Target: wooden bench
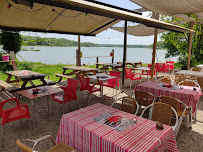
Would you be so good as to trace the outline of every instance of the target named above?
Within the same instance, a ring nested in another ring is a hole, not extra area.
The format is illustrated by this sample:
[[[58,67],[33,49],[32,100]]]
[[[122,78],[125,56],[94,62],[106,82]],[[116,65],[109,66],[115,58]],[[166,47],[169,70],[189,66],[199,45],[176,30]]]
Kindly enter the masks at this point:
[[[57,82],[52,80],[46,79],[44,79],[48,85],[53,85],[57,83]]]
[[[76,80],[80,80],[77,78],[66,75],[62,74],[56,74],[55,73],[56,77],[67,78],[73,79]]]
[[[15,87],[12,85],[4,81],[0,80],[0,91],[6,90],[9,91],[14,91],[20,88]]]

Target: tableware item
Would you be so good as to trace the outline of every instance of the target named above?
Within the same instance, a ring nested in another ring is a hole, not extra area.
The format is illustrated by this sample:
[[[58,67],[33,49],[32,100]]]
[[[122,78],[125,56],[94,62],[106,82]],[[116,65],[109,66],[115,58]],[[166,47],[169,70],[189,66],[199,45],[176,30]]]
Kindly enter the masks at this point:
[[[159,130],[163,130],[164,128],[163,129],[163,124],[161,122],[157,121],[156,124],[156,128]]]

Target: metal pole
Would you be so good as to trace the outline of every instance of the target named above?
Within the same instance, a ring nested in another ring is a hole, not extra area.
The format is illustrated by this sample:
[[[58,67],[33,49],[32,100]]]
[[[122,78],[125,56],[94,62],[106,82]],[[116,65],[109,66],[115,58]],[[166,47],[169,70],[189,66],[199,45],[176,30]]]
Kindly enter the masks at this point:
[[[114,62],[114,49],[112,49],[113,54],[112,59],[112,65]]]
[[[126,59],[127,47],[127,21],[125,21],[124,35],[124,45],[123,58],[123,71],[122,84],[122,88],[124,89],[125,74],[125,63]]]

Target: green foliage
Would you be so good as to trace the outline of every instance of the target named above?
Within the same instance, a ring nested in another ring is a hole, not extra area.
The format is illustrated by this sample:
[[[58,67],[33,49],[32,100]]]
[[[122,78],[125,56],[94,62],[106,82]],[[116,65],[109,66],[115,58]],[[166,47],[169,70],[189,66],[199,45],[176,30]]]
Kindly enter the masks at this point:
[[[164,49],[164,41],[158,41],[157,43],[157,47],[155,48],[160,49]],[[148,48],[153,48],[153,44],[148,46],[150,47]]]
[[[17,62],[17,66],[18,70],[26,70],[24,69],[28,70],[32,70],[33,63],[27,62]]]
[[[56,46],[61,47],[74,46],[78,46],[78,42],[76,41],[68,40],[64,38],[45,38],[30,36],[22,36],[23,41],[23,45],[28,46],[42,45],[45,46]],[[87,42],[83,42],[82,44],[81,42],[81,47],[97,47],[98,45],[93,43]]]
[[[188,58],[188,54],[184,55],[181,55],[178,60],[180,61],[178,62],[182,65],[181,68],[182,69],[186,70],[187,68]],[[194,55],[191,55],[190,64],[191,67],[196,65],[197,61]]]
[[[3,72],[7,71],[11,71],[12,69],[12,67],[9,62],[3,62],[1,63],[0,64],[0,73]],[[2,56],[4,53],[0,51],[0,61],[2,61]]]
[[[0,35],[1,39],[1,43],[3,46],[3,48],[8,54],[10,51],[14,51],[14,53],[18,53],[16,52],[20,51],[22,43],[22,39],[19,33],[18,32],[14,32],[2,31]]]
[[[188,54],[189,40],[189,34],[184,34],[168,31],[170,32],[163,33],[161,37],[161,38],[164,42],[164,47],[167,51],[166,55],[165,56],[166,58],[171,57],[180,56],[179,61],[184,66],[182,67],[187,66],[187,62],[188,56],[185,54]],[[203,25],[201,24],[194,24],[193,28],[196,32],[193,35],[192,43],[191,60],[191,66],[196,66],[194,65],[198,62],[201,62],[203,59]],[[169,22],[173,22],[181,20],[173,17],[168,17],[162,16],[162,20]],[[179,25],[186,28],[191,28],[190,25],[191,27],[190,23],[184,23],[183,25]],[[196,18],[193,16],[192,16],[192,17]]]

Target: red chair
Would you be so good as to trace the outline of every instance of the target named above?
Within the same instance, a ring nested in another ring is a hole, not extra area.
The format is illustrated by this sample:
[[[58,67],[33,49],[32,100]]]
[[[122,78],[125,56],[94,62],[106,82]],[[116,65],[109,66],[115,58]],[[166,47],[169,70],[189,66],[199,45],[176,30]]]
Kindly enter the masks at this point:
[[[166,67],[168,71],[174,71],[174,61],[166,61]]]
[[[1,148],[3,144],[3,133],[4,125],[7,123],[18,120],[25,118],[29,119],[30,127],[31,128],[30,116],[29,109],[27,105],[19,105],[19,101],[15,98],[11,98],[13,99],[10,99],[0,102],[0,117],[2,117],[2,121],[1,126],[2,124],[1,135]],[[17,106],[13,107],[9,109],[4,110],[3,107],[7,102],[11,102],[9,101],[15,101]]]
[[[151,70],[148,71],[142,70],[142,75],[151,75]],[[152,69],[151,68],[151,66],[153,65],[149,64],[148,63],[148,68]],[[154,75],[156,74],[156,66],[155,64]]]
[[[141,82],[141,75],[142,74],[138,73],[133,74],[132,72],[132,69],[128,68],[125,68],[125,79],[130,79],[131,80],[130,83],[130,88],[131,90],[132,81],[135,80],[140,80],[140,84]]]
[[[84,91],[85,90],[89,91],[89,95],[93,93],[93,92],[100,91],[100,95],[101,93],[101,86],[100,82],[96,83],[98,84],[90,85],[89,80],[89,78],[86,78],[79,76],[80,84],[80,91]],[[100,85],[100,87],[98,88],[94,86],[96,85]],[[90,98],[88,101],[88,106],[89,104],[90,100],[89,102]]]
[[[57,95],[53,94],[52,97],[53,100],[59,103],[64,105],[63,108],[65,107],[65,104],[71,101],[79,99],[77,97],[76,90],[77,92],[77,89],[78,81],[73,79],[68,78],[70,79],[68,79],[68,83],[67,87],[62,87],[60,88],[64,90],[64,95]],[[78,100],[78,105],[80,109],[80,107],[79,102]]]
[[[168,71],[166,67],[166,64],[164,63],[156,63],[156,71],[158,72],[162,72],[166,73]]]
[[[116,88],[114,87],[119,86],[119,91],[120,89],[120,85],[119,80],[120,72],[116,71],[110,71],[110,76],[115,76],[118,78],[114,79],[116,78],[112,79],[108,79],[108,83],[103,83],[103,86],[106,86],[111,88]],[[113,98],[114,96],[114,89],[113,90]],[[117,87],[116,89],[116,96],[117,94]],[[117,85],[116,83],[117,81]]]

